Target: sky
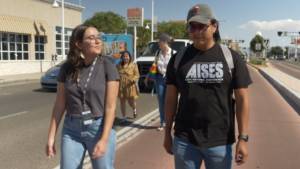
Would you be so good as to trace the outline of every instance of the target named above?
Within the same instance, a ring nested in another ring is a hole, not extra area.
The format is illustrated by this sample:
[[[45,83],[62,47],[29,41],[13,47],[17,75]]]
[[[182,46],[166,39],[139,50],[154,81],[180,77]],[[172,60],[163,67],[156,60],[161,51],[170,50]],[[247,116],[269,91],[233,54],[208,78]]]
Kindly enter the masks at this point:
[[[187,14],[191,7],[197,4],[203,3],[209,5],[214,10],[217,20],[219,20],[219,30],[221,35],[221,39],[245,40],[245,42],[240,44],[243,47],[249,47],[252,39],[259,30],[263,38],[267,38],[270,39],[270,47],[275,46],[291,46],[291,36],[284,36],[278,37],[277,31],[300,32],[300,0],[287,0],[283,1],[275,0],[154,0],[154,15],[158,17],[158,22],[174,20],[186,20]],[[81,0],[81,6],[86,8],[82,13],[82,22],[92,17],[95,12],[104,12],[111,11],[126,17],[127,8],[144,7],[144,19],[151,19],[152,5],[152,0]],[[67,2],[78,5],[80,0],[64,0]],[[300,34],[298,33],[294,35],[300,36]]]

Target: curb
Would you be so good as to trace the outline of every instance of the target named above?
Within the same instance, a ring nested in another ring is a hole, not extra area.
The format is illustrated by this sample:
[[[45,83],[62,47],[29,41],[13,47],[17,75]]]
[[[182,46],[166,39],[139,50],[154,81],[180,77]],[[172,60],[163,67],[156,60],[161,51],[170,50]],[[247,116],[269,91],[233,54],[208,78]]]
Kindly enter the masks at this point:
[[[39,79],[15,79],[11,80],[5,80],[1,81],[0,79],[0,85],[6,84],[17,83],[24,82],[28,82],[37,80],[41,80]]]
[[[246,63],[250,66],[258,70],[259,73],[263,75],[264,78],[268,80],[272,84],[281,91],[290,99],[300,108],[300,93],[297,92],[288,86],[286,85],[281,81],[275,77],[264,70],[255,66],[255,65],[250,64]],[[290,76],[280,71],[278,72],[280,72],[286,76]],[[271,67],[268,64],[266,65],[269,67]]]
[[[289,98],[300,108],[300,93],[297,92],[288,86],[286,85],[281,81],[264,70],[262,69],[258,69],[259,72],[269,81],[273,84],[279,89]],[[282,73],[284,74],[287,76],[289,76],[285,74],[286,73]]]

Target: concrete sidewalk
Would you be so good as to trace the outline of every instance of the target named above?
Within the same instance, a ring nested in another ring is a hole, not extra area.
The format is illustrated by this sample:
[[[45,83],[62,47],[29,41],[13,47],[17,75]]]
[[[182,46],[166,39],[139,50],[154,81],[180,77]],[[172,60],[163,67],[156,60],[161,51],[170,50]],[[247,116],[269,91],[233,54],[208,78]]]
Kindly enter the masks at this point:
[[[16,75],[0,76],[0,85],[9,84],[11,83],[26,82],[37,80],[40,80],[41,76],[45,74],[45,72],[41,72],[41,73],[23,74]]]

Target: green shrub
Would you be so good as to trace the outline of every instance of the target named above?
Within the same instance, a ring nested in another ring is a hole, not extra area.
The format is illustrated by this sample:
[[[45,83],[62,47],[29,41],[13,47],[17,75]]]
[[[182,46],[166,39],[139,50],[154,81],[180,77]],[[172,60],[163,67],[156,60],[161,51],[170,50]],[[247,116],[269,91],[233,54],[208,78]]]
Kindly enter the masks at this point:
[[[259,58],[253,57],[255,58],[251,58],[250,61],[250,63],[257,65],[265,65],[265,61]]]

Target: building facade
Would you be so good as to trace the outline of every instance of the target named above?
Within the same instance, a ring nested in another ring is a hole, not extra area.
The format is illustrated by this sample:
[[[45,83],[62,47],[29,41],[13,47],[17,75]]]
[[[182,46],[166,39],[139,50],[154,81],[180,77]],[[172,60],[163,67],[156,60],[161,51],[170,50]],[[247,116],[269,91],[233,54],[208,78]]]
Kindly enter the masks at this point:
[[[84,7],[68,3],[64,3],[64,10],[65,44],[62,44],[62,16],[61,1],[57,1],[60,7],[56,9],[52,7],[54,0],[1,0],[0,3],[0,76],[7,75],[21,74],[43,72],[56,64],[52,59],[53,54],[57,54],[57,60],[62,60],[62,45],[65,45],[65,55],[67,55],[69,48],[69,40],[73,29],[78,25],[82,23],[82,11]]]

